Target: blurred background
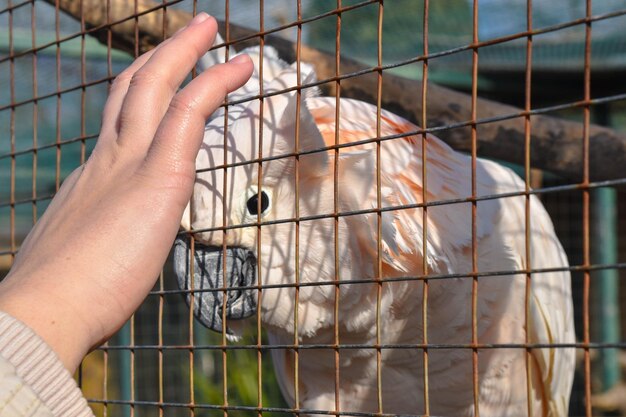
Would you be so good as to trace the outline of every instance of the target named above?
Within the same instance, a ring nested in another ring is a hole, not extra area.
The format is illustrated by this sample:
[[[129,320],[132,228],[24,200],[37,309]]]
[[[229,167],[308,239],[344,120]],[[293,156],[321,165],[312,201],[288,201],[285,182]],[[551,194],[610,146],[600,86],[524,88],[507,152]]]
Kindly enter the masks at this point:
[[[42,1],[0,0],[0,277],[6,274],[17,249],[37,218],[41,216],[62,180],[85,160],[95,144],[109,81],[132,61],[131,55],[111,49],[81,32],[81,23]],[[256,416],[259,402],[269,410],[262,414],[286,415],[275,408],[286,408],[274,378],[268,351],[252,349],[223,350],[221,336],[211,333],[194,321],[177,287],[168,263],[155,289],[131,321],[105,348],[91,353],[77,376],[97,416],[224,415],[222,403],[235,407],[227,415]],[[585,16],[584,0],[534,0],[532,8],[533,29],[563,27],[533,36],[532,63],[532,108],[546,108],[576,102],[584,98],[584,64],[585,24],[567,24]],[[591,205],[591,263],[612,266],[592,273],[591,341],[620,345],[626,332],[626,286],[620,284],[626,273],[626,193],[623,185],[593,189]],[[592,0],[593,15],[607,15],[592,25],[591,60],[591,98],[609,98],[591,107],[592,122],[622,131],[626,129],[626,3],[616,0]],[[477,89],[480,96],[523,108],[525,99],[526,37],[479,48]],[[401,63],[423,53],[423,2],[418,0],[389,0],[384,3],[382,65]],[[205,11],[224,21],[227,2],[230,22],[258,31],[262,8],[266,31],[297,20],[297,2],[290,0],[267,0],[261,7],[258,0],[198,0],[168,3],[168,9]],[[466,46],[472,42],[472,0],[439,0],[430,2],[429,27],[429,53],[435,54]],[[378,2],[342,13],[340,54],[372,66],[377,64]],[[541,195],[573,266],[582,264],[582,192],[560,191]],[[481,42],[527,31],[526,0],[479,0],[478,5],[478,35]],[[465,92],[472,90],[472,52],[463,50],[429,59],[429,80]],[[593,392],[621,392],[626,354],[623,350],[603,349],[592,357]],[[302,43],[335,54],[337,16],[332,14],[302,25]],[[302,0],[302,18],[319,16],[338,7],[335,0]],[[549,187],[572,183],[549,172],[533,170],[533,187]],[[582,273],[573,273],[577,332],[582,335]],[[580,369],[573,392],[570,415],[584,415],[584,396]],[[387,70],[408,78],[421,79],[422,65],[418,62]],[[582,121],[583,109],[579,107],[550,111],[549,115]],[[594,410],[600,415],[626,415],[625,399],[612,411]],[[255,327],[239,344],[246,346],[257,344]],[[295,41],[296,28],[278,31],[279,35]],[[362,2],[342,1],[344,7]],[[523,175],[523,167],[509,165]]]

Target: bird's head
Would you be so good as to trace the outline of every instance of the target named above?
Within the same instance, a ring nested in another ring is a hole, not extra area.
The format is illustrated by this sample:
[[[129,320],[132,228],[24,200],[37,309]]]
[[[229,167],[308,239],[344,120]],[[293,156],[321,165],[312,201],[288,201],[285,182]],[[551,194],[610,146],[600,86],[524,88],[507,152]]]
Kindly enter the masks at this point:
[[[329,255],[321,253],[304,253],[301,248],[308,245],[302,244],[297,256],[295,241],[319,237],[312,230],[319,221],[302,222],[297,237],[295,217],[332,212],[332,195],[320,198],[324,192],[321,178],[326,177],[329,163],[327,152],[309,152],[325,147],[324,142],[305,103],[305,96],[311,92],[293,90],[280,93],[297,85],[297,73],[294,67],[288,67],[263,89],[269,96],[239,105],[235,117],[225,122],[224,118],[213,119],[206,127],[203,143],[196,161],[197,175],[192,199],[183,216],[182,227],[193,234],[193,251],[189,235],[177,239],[175,246],[175,270],[181,289],[193,289],[194,312],[202,323],[212,329],[234,335],[235,320],[254,315],[259,303],[265,321],[284,324],[293,320],[293,304],[284,303],[285,296],[294,299],[295,272],[305,260]],[[313,292],[306,290],[299,296],[304,299],[315,296]],[[311,82],[311,78],[302,77],[301,84]],[[282,308],[275,308],[280,299]],[[324,228],[333,223],[323,222]]]

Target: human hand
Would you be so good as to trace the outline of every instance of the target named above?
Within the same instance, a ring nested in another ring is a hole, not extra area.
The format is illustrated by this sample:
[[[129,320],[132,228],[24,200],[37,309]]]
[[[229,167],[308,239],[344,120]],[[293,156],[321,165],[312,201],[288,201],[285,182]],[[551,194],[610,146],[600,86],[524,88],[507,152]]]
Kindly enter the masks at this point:
[[[114,334],[138,307],[153,286],[175,239],[184,209],[191,195],[195,176],[195,158],[201,144],[206,119],[222,102],[226,94],[244,84],[252,73],[252,62],[244,56],[206,70],[181,90],[177,90],[197,61],[212,46],[217,30],[216,20],[202,12],[185,28],[151,51],[141,56],[113,82],[104,110],[101,132],[94,151],[86,163],[67,178],[44,214],[24,241],[9,274],[0,285],[0,308],[29,326],[50,345],[70,372],[74,371],[86,353]]]

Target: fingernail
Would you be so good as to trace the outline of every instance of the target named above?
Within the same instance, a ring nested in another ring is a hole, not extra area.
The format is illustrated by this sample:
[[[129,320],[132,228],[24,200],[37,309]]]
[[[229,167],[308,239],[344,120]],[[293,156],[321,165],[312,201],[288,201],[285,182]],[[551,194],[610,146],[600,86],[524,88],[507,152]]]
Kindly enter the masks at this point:
[[[193,26],[201,23],[205,21],[210,17],[207,13],[203,12],[201,12],[198,14],[190,21],[189,26]]]
[[[247,54],[242,54],[238,55],[229,60],[228,63],[237,64],[242,64],[247,62],[251,59],[250,58]]]

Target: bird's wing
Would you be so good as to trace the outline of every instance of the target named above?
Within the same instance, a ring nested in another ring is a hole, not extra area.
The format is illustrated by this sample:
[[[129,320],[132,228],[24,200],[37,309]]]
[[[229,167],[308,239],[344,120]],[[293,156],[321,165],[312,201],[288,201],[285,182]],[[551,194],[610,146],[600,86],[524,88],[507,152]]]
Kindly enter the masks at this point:
[[[381,109],[380,126],[377,127],[376,107],[356,100],[341,99],[338,144],[356,144],[339,150],[340,163],[346,167],[339,174],[339,181],[347,184],[367,182],[369,188],[363,200],[369,202],[369,208],[356,201],[346,202],[346,209],[352,209],[360,204],[363,209],[376,208],[376,179],[377,163],[380,168],[381,200],[382,207],[400,207],[405,209],[389,211],[383,214],[382,237],[384,249],[384,260],[400,271],[414,270],[415,254],[421,254],[423,249],[422,209],[414,205],[433,202],[444,202],[427,209],[428,226],[426,252],[430,267],[439,270],[456,251],[471,244],[471,203],[457,201],[471,196],[471,167],[466,157],[456,152],[436,137],[429,135],[425,145],[426,158],[422,157],[422,137],[417,126],[392,113]],[[335,144],[335,99],[327,97],[315,97],[307,99],[307,105],[328,147]],[[479,217],[489,218],[495,215],[497,204],[487,201],[479,205]],[[477,238],[489,234],[493,226],[490,222],[477,222]],[[377,133],[383,139],[380,144],[380,161],[376,162],[376,143],[370,140],[377,138]],[[370,228],[359,228],[362,233],[370,232],[366,240],[376,239],[377,231]],[[425,170],[426,184],[421,179]],[[356,172],[359,178],[350,178]],[[344,195],[350,194],[350,190],[346,189]]]

